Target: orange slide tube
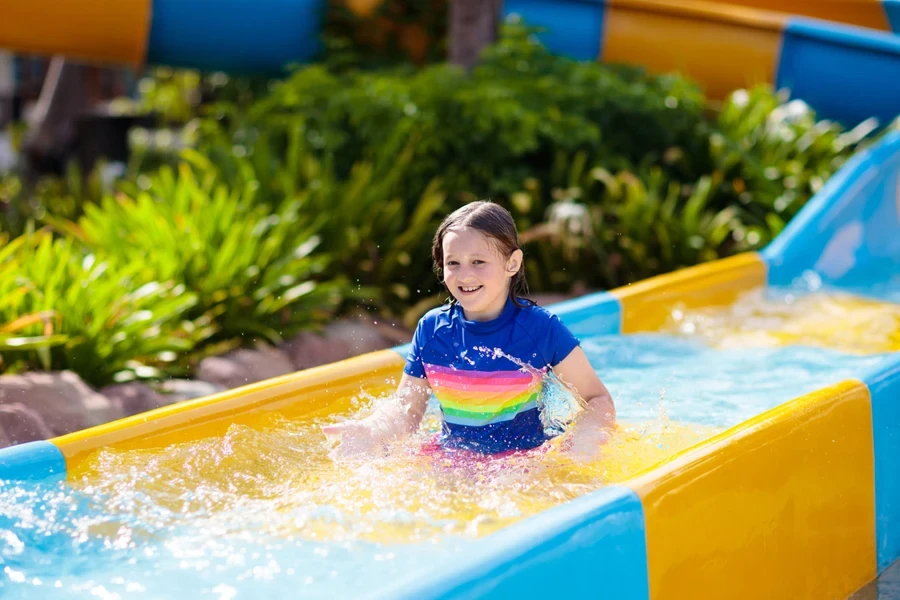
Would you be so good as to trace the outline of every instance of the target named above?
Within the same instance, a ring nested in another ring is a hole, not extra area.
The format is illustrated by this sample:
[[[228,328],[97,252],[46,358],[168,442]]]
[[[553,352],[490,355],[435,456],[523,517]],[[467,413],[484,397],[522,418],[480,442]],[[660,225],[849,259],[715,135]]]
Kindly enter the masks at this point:
[[[88,61],[139,66],[143,64],[146,52],[152,0],[11,0],[3,3],[0,9],[0,48],[14,48],[18,52],[43,55],[58,54]],[[40,23],[40,28],[25,26],[30,23]],[[37,28],[42,35],[34,35]]]
[[[885,31],[892,31],[884,6],[880,0],[706,0],[712,4],[723,5],[735,5],[808,17]]]
[[[662,0],[609,0],[604,25],[602,61],[640,64],[657,73],[678,71],[706,84],[705,91],[712,98],[723,98],[734,90],[772,81],[784,29],[789,15],[734,6],[727,7],[705,2],[682,2],[677,4]]]

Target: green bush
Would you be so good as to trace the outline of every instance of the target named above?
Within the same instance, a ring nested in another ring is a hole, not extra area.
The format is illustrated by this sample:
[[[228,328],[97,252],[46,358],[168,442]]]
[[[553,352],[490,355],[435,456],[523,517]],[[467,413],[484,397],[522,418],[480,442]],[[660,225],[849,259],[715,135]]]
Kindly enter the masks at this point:
[[[95,202],[103,196],[103,187],[98,168],[85,177],[73,163],[68,167],[64,176],[45,176],[40,178],[34,186],[29,187],[17,172],[0,174],[0,231],[15,235],[25,232],[30,223],[40,223],[47,216],[73,219],[81,216],[85,204]]]
[[[844,163],[858,149],[873,142],[878,137],[871,135],[878,125],[875,119],[866,120],[848,132],[834,122],[817,119],[815,113],[802,101],[788,101],[784,95],[772,93],[767,87],[736,91],[728,98],[718,114],[714,131],[708,139],[716,175],[721,182],[716,192],[715,206],[734,206],[739,209],[741,225],[735,231],[739,249],[756,249],[770,242],[785,225]]]
[[[575,61],[549,54],[521,23],[509,23],[501,39],[470,74],[442,64],[417,71],[399,67],[375,72],[331,71],[320,65],[304,67],[247,110],[221,103],[217,119],[205,119],[198,128],[198,149],[227,173],[247,173],[262,183],[259,198],[271,203],[321,184],[305,176],[301,162],[316,159],[332,177],[326,189],[360,176],[359,164],[392,166],[375,180],[390,179],[390,195],[406,206],[395,214],[411,214],[427,187],[439,180],[447,200],[440,208],[446,212],[469,200],[489,197],[511,208],[521,229],[539,231],[528,249],[535,259],[531,278],[535,291],[568,291],[575,281],[611,288],[644,277],[766,244],[867,136],[865,125],[849,133],[832,123],[822,122],[764,88],[735,93],[711,119],[705,98],[691,82],[674,75],[651,76],[636,68]],[[579,241],[552,224],[563,200],[584,204],[601,237]],[[409,281],[431,281],[425,245],[410,254]],[[373,236],[348,244],[338,233],[341,248],[388,246],[378,227],[360,227],[356,234]],[[397,283],[391,270],[366,273],[360,280],[384,291]],[[353,226],[345,210],[331,219],[337,229]],[[580,270],[569,264],[576,244],[587,266]],[[388,294],[372,301],[393,307],[406,298]],[[615,185],[605,185],[589,173],[615,173]],[[368,263],[349,251],[351,271]],[[682,221],[687,206],[696,213],[696,221]]]
[[[526,176],[547,180],[556,153],[586,151],[590,163],[604,163],[613,171],[656,162],[673,146],[682,148],[686,159],[671,169],[677,178],[693,180],[707,170],[708,153],[696,151],[707,144],[702,135],[704,100],[698,88],[678,76],[649,76],[635,69],[615,68],[591,62],[583,63],[552,55],[532,38],[530,29],[511,23],[498,44],[486,52],[483,62],[469,74],[451,66],[435,65],[416,71],[400,68],[376,72],[335,73],[316,65],[302,68],[245,112],[221,109],[220,116],[228,120],[230,139],[220,146],[220,152],[248,151],[258,137],[265,136],[271,142],[269,156],[283,155],[290,135],[299,131],[317,157],[332,162],[339,178],[346,177],[358,162],[393,162],[416,141],[399,189],[410,204],[438,176],[454,204],[475,197],[509,198]]]
[[[576,185],[557,191],[558,200],[551,205],[546,221],[523,232],[527,252],[532,257],[529,279],[540,288],[566,290],[576,283],[583,287],[602,289],[621,286],[655,275],[715,259],[726,254],[734,244],[731,238],[737,211],[731,207],[716,211],[709,205],[715,184],[711,177],[703,177],[694,185],[679,184],[665,177],[660,169],[652,168],[642,178],[626,170],[615,175],[597,166],[584,173]],[[515,195],[514,206],[529,202],[531,196],[541,194],[538,182],[530,181],[528,190]]]
[[[381,0],[373,3],[370,11],[354,9],[353,5],[359,3],[338,0],[328,3],[323,31],[325,46],[325,55],[323,59],[330,67],[338,70],[346,68],[382,68],[408,62],[419,64],[443,61],[446,56],[446,41],[449,5],[448,0]]]
[[[177,360],[204,339],[205,331],[186,317],[196,304],[198,298],[179,283],[147,280],[141,263],[109,261],[90,253],[76,241],[69,239],[54,239],[48,230],[24,233],[0,247],[0,371],[19,371],[29,369],[72,369],[88,382],[97,386],[139,378],[154,378],[182,372]]]
[[[330,258],[325,273],[330,277],[348,277],[352,285],[346,293],[343,309],[348,311],[364,305],[379,310],[387,315],[403,317],[411,302],[436,293],[438,286],[433,277],[430,256],[430,246],[433,233],[448,208],[441,180],[435,177],[412,199],[404,194],[402,184],[414,158],[416,142],[411,139],[397,156],[391,156],[376,163],[362,162],[355,164],[344,178],[337,174],[330,160],[319,160],[311,150],[301,128],[291,127],[288,121],[259,130],[236,151],[227,151],[232,133],[216,120],[203,123],[203,143],[197,147],[216,167],[230,189],[251,186],[257,189],[255,199],[266,206],[275,207],[287,201],[296,202],[298,214],[320,223],[318,252]]]
[[[538,289],[568,290],[577,283],[596,288],[616,287],[658,274],[766,245],[854,152],[877,139],[872,122],[865,122],[849,132],[829,121],[819,121],[806,105],[798,102],[785,103],[785,98],[762,87],[749,91],[739,90],[725,101],[716,119],[704,125],[709,169],[694,181],[682,181],[672,176],[673,167],[685,161],[684,150],[673,145],[656,165],[637,165],[612,175],[605,162],[589,163],[587,153],[557,153],[549,179],[527,178],[509,201],[522,229],[530,229],[531,249],[536,264],[529,276]],[[545,207],[545,219],[538,223],[529,217],[535,205]]]
[[[165,167],[141,182],[147,190],[135,186],[115,197],[106,197],[99,205],[87,205],[84,216],[75,223],[59,221],[57,227],[80,240],[100,258],[121,265],[133,265],[147,281],[173,281],[196,296],[197,301],[187,316],[206,325],[209,341],[231,346],[261,338],[276,343],[299,330],[314,327],[331,317],[347,286],[343,281],[325,276],[330,260],[328,253],[314,253],[321,242],[322,215],[313,218],[302,211],[299,199],[287,199],[275,209],[254,201],[259,183],[251,181],[240,187],[226,187],[212,164],[196,153],[186,153],[192,164],[183,163],[175,170]]]
[[[14,208],[19,231],[33,218],[78,239],[109,264],[140,265],[141,280],[180,283],[197,298],[185,317],[203,331],[205,343],[193,351],[211,352],[259,337],[275,342],[298,330],[316,326],[335,313],[369,308],[413,323],[425,304],[434,304],[439,285],[431,270],[430,241],[440,218],[467,200],[491,197],[512,210],[524,238],[533,291],[569,291],[572,287],[609,288],[766,244],[857,148],[870,140],[868,123],[848,133],[764,88],[736,93],[714,113],[696,86],[677,75],[651,76],[636,68],[575,61],[549,54],[522,23],[509,23],[501,39],[470,74],[443,64],[416,70],[406,66],[363,73],[344,62],[335,70],[323,65],[305,66],[264,94],[261,83],[158,71],[154,87],[145,84],[145,103],[174,123],[187,122],[182,138],[194,148],[184,153],[173,143],[137,153],[119,195],[101,199],[96,176],[48,181],[22,205],[23,191],[12,178],[0,187],[0,203]]]

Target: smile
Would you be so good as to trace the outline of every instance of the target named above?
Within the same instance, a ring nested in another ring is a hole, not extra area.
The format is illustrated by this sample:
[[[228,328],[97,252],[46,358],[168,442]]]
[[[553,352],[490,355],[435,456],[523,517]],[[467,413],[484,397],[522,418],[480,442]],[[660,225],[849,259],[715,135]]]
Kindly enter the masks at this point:
[[[473,293],[481,289],[484,286],[478,285],[480,286],[459,286],[459,290],[464,293]]]

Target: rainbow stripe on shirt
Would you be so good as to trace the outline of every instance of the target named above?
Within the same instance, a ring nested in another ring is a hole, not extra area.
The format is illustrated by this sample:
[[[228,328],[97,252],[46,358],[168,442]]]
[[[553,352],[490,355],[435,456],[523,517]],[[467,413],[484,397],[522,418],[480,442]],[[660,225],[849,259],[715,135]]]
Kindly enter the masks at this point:
[[[519,371],[489,371],[463,370],[425,363],[424,367],[429,384],[442,409],[445,421],[450,424],[470,426],[480,426],[512,420],[520,413],[537,407],[537,400],[543,384],[542,372],[530,373]]]

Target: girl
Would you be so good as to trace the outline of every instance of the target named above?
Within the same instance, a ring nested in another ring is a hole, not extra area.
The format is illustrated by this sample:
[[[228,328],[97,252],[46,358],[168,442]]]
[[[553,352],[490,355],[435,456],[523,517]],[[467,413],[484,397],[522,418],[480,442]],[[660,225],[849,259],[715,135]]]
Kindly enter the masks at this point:
[[[418,323],[397,393],[370,416],[324,427],[325,434],[341,434],[338,455],[351,455],[383,448],[388,442],[408,436],[417,430],[433,391],[440,405],[444,421],[440,445],[488,454],[536,448],[548,440],[540,418],[537,400],[548,368],[573,391],[584,407],[570,427],[570,448],[579,455],[593,455],[615,425],[615,410],[611,397],[589,363],[576,338],[556,316],[522,297],[528,292],[517,231],[511,213],[491,202],[472,202],[450,214],[436,231],[432,251],[436,273],[451,294],[450,305],[432,309]]]

